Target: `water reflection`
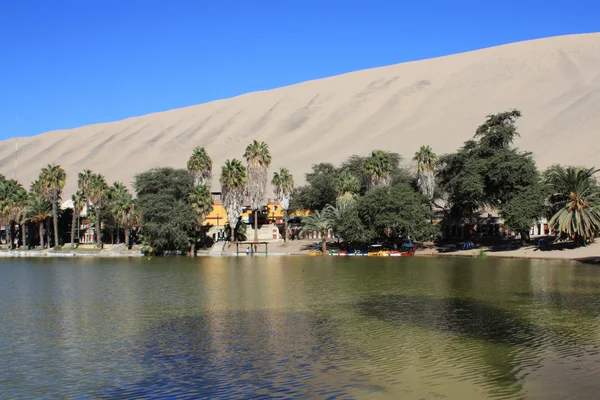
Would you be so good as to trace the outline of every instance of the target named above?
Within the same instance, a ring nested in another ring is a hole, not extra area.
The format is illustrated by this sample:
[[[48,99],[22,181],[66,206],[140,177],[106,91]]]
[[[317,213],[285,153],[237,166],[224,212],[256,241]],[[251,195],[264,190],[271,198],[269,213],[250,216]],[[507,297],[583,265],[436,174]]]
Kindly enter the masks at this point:
[[[329,318],[312,314],[269,311],[239,311],[233,312],[166,319],[151,327],[140,340],[140,344],[131,355],[148,374],[140,380],[104,390],[104,397],[113,399],[134,398],[162,398],[174,396],[189,398],[271,398],[276,395],[288,398],[353,398],[353,393],[381,391],[380,387],[370,384],[368,379],[348,370],[349,360],[357,360],[360,354],[340,342],[335,323]]]

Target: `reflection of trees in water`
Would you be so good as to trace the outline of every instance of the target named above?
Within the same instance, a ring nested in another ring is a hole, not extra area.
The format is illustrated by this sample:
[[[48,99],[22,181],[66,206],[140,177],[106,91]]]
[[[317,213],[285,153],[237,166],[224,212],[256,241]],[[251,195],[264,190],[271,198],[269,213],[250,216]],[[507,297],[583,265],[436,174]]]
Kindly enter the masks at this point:
[[[522,395],[523,364],[526,359],[527,368],[533,370],[540,366],[543,359],[542,351],[548,346],[564,350],[567,345],[569,355],[578,356],[586,353],[586,349],[546,328],[531,323],[508,311],[468,298],[437,298],[425,296],[397,295],[372,296],[358,303],[358,309],[365,315],[400,324],[412,325],[443,333],[449,333],[468,340],[461,347],[463,353],[453,355],[469,362],[464,363],[484,377],[491,396],[512,397]],[[482,368],[478,360],[482,360],[487,368]]]
[[[270,311],[238,311],[166,319],[151,327],[145,334],[139,347],[133,351],[134,364],[139,362],[145,376],[142,380],[106,390],[105,396],[113,399],[137,397],[152,398],[163,398],[167,396],[181,396],[191,398],[246,398],[253,396],[269,397],[279,395],[289,398],[304,398],[338,396],[350,398],[349,389],[367,388],[371,391],[382,389],[368,386],[363,377],[348,373],[344,368],[348,361],[357,357],[348,347],[337,341],[336,326],[332,319],[308,313],[293,313]]]

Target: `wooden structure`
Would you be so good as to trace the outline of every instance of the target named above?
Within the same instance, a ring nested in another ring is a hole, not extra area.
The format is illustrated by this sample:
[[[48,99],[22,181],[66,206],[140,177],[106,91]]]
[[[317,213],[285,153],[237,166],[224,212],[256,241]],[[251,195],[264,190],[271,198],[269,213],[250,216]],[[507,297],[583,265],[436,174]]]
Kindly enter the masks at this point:
[[[268,242],[264,242],[256,241],[258,242],[250,241],[247,241],[243,242],[236,242],[236,255],[239,255],[240,251],[239,250],[239,246],[246,246],[246,249],[242,249],[242,253],[246,252],[246,255],[253,255],[256,253],[263,253],[262,251],[257,251],[259,250],[258,246],[260,245],[264,245],[264,253],[266,256],[268,253]]]

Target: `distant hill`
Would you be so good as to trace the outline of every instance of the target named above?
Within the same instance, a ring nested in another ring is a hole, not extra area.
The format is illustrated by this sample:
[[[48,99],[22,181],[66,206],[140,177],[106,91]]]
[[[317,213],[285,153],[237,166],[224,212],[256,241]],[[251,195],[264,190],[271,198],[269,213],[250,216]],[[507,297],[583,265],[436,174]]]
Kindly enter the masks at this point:
[[[490,114],[517,107],[524,113],[518,124],[521,136],[516,145],[533,153],[541,168],[556,162],[600,167],[600,56],[600,33],[556,37],[517,43],[449,56],[360,71],[266,91],[251,93],[228,99],[118,121],[47,133],[20,139],[18,179],[27,185],[38,176],[40,168],[49,163],[60,163],[68,173],[67,193],[74,191],[77,173],[86,168],[105,174],[109,182],[119,180],[130,186],[134,174],[156,166],[184,167],[194,146],[205,146],[213,159],[217,176],[224,159],[234,157],[240,158],[246,145],[255,138],[269,143],[273,157],[273,168],[287,165],[300,183],[313,163],[328,161],[336,163],[353,154],[365,154],[376,148],[399,152],[407,161],[422,144],[431,145],[437,154],[453,151],[473,135],[476,128]],[[0,142],[0,173],[13,177],[15,143],[13,139]]]

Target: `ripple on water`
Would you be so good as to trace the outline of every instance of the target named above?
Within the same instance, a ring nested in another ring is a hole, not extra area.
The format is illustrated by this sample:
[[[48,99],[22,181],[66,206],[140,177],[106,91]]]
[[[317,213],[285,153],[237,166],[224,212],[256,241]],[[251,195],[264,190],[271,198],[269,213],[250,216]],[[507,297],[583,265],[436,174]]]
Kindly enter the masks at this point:
[[[145,398],[188,398],[192,397],[213,398],[305,398],[323,397],[330,398],[354,398],[354,394],[381,391],[381,387],[371,384],[362,376],[351,372],[347,367],[349,359],[357,360],[357,354],[339,341],[334,320],[313,314],[258,311],[238,311],[166,319],[150,327],[129,356],[142,365],[146,375],[135,381],[122,382],[117,386],[101,389],[102,397],[114,399]]]

